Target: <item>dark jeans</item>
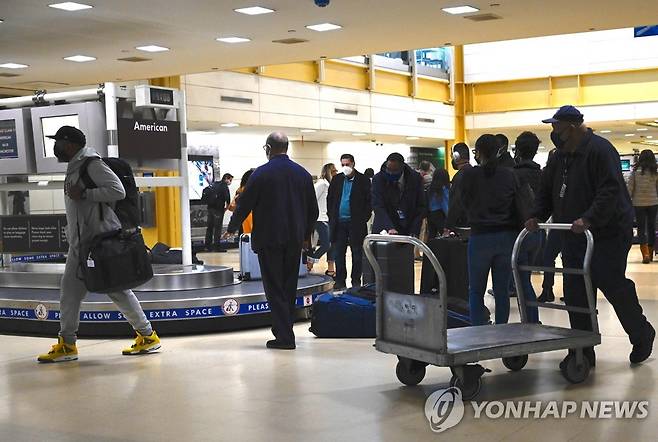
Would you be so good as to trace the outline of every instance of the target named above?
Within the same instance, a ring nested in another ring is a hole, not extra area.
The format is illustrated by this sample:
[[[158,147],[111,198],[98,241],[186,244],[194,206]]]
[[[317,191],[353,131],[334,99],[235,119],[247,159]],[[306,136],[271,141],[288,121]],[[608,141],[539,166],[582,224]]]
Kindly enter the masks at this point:
[[[351,234],[351,221],[341,221],[336,225],[335,240],[333,244],[335,256],[336,268],[336,282],[335,287],[339,288],[346,287],[347,270],[346,257],[346,251],[349,244],[352,256],[352,262],[351,279],[352,287],[357,287],[361,286],[363,251],[363,243],[364,237],[354,238]]]
[[[302,245],[300,244],[290,244],[284,247],[269,248],[258,251],[258,258],[266,297],[271,311],[272,325],[272,333],[277,340],[287,344],[296,342],[293,329],[297,287]]]
[[[493,233],[471,234],[468,245],[469,296],[470,316],[473,325],[485,325],[484,306],[484,297],[489,273],[491,269],[496,310],[495,319],[497,324],[503,324],[508,322],[510,305],[508,287],[512,272],[511,267],[511,258],[512,250],[517,234],[513,231],[504,231]]]
[[[330,242],[330,235],[328,222],[318,221],[315,224],[315,229],[318,234],[318,245],[312,252],[308,254],[308,257],[318,260],[327,252],[327,261],[335,261],[334,252]]]
[[[225,211],[221,210],[208,208],[207,225],[206,233],[205,242],[206,247],[210,247],[214,245],[219,245],[222,233],[224,215]]]
[[[638,226],[638,235],[640,244],[647,244],[653,248],[655,243],[656,227],[656,218],[658,211],[658,206],[649,206],[641,207],[634,207]]]
[[[547,267],[555,267],[555,261],[561,251],[562,247],[561,233],[557,230],[551,230],[546,237],[543,250],[543,261],[542,266]],[[545,272],[544,275],[542,287],[545,290],[552,290],[554,285],[555,273],[551,272]]]
[[[442,235],[444,230],[446,221],[446,217],[442,210],[430,212],[427,218],[428,237],[428,241],[435,238],[440,235]]]
[[[600,289],[603,294],[613,307],[620,322],[633,345],[640,342],[645,335],[649,325],[638,299],[634,282],[625,276],[627,260],[632,240],[632,230],[628,228],[621,231],[614,237],[596,239],[591,265],[591,275],[595,293],[594,299],[596,303],[596,288]],[[565,268],[582,268],[586,245],[584,235],[576,235],[569,232],[562,232],[562,255]],[[564,291],[565,303],[570,306],[587,307],[587,300],[583,276],[564,274]],[[569,314],[572,329],[592,330],[590,315],[578,313]]]
[[[520,248],[519,253],[518,262],[520,266],[527,265],[533,265],[535,255],[541,246],[542,231],[536,231],[528,234]],[[520,276],[523,284],[523,288],[524,296],[526,301],[536,301],[537,297],[531,282],[531,272],[525,271],[527,272],[520,272]],[[527,307],[526,310],[527,318],[529,323],[537,323],[539,319],[538,307]]]

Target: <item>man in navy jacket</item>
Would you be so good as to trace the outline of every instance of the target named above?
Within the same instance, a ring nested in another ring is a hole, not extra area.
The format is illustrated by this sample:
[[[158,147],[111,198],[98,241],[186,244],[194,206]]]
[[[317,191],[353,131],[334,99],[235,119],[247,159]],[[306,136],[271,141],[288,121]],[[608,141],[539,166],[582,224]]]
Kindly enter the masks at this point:
[[[249,213],[253,212],[252,248],[258,255],[265,292],[272,315],[272,329],[275,339],[267,342],[267,347],[277,349],[295,349],[295,337],[293,329],[298,276],[302,248],[307,247],[319,212],[311,175],[302,167],[289,159],[287,155],[288,139],[283,133],[271,133],[264,147],[269,162],[254,171],[237,203],[237,207],[226,231],[231,234],[236,232]]]
[[[426,205],[421,175],[406,164],[403,156],[398,153],[392,153],[388,157],[386,162],[382,166],[380,172],[374,176],[372,186],[372,206],[375,214],[372,229],[372,233],[379,233],[384,230],[390,234],[419,236],[422,220],[426,210]]]

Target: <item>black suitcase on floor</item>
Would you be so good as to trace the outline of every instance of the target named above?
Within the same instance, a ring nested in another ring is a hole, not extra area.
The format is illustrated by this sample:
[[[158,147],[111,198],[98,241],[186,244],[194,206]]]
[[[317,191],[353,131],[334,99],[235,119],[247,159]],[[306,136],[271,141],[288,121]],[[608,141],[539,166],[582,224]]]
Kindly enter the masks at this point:
[[[468,302],[468,270],[467,253],[468,241],[457,237],[432,239],[428,244],[429,247],[437,257],[446,275],[447,281],[447,295],[452,298],[462,299]],[[425,257],[423,261],[421,277],[421,293],[430,293],[434,290],[439,290],[439,284],[438,277],[435,273],[429,259]]]
[[[386,290],[406,294],[414,293],[414,246],[410,244],[400,243],[380,243],[370,244],[381,267],[385,283]],[[374,272],[368,261],[364,251],[363,258],[363,285],[375,282]]]

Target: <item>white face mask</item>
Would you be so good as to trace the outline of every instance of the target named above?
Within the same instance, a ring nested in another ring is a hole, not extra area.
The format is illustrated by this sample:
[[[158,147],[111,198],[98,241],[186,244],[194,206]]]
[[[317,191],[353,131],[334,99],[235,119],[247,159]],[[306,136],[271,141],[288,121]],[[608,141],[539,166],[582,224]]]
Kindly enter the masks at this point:
[[[349,166],[343,166],[342,168],[342,172],[347,176],[351,175],[353,172],[353,168]]]

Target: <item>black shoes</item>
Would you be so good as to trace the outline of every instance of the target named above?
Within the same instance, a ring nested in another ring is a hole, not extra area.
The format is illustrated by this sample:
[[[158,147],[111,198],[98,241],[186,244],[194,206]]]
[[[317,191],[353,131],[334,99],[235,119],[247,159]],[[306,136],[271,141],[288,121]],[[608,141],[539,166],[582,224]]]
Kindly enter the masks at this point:
[[[276,340],[273,340],[267,341],[266,346],[268,349],[287,350],[294,350],[296,347],[295,343],[285,343],[281,341],[279,341],[275,339]]]
[[[549,302],[553,302],[555,301],[555,297],[553,292],[552,289],[544,289],[541,294],[538,298],[537,301],[541,303]]]
[[[629,356],[630,362],[634,364],[638,364],[646,360],[651,354],[656,332],[654,328],[649,324],[650,330],[642,341],[637,344],[633,345],[633,349]]]

